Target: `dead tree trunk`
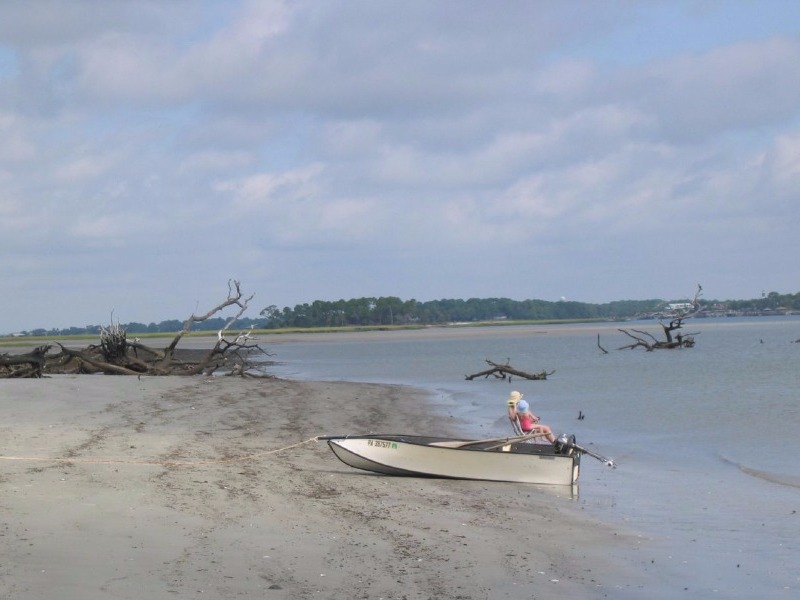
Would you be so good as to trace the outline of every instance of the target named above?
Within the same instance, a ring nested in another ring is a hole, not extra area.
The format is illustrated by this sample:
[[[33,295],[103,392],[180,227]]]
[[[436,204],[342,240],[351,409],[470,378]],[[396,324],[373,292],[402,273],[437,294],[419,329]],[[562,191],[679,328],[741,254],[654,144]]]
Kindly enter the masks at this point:
[[[27,353],[18,355],[12,355],[4,354],[0,355],[0,378],[37,378],[41,377],[45,369],[47,352],[51,349],[49,345],[43,345]]]
[[[43,346],[30,353],[13,357],[0,356],[0,377],[38,377],[45,373],[72,373],[122,375],[194,375],[203,373],[209,375],[219,370],[225,370],[230,374],[254,376],[256,365],[249,359],[252,353],[268,354],[255,342],[251,331],[237,333],[231,340],[226,337],[228,331],[247,309],[252,296],[244,298],[238,281],[230,280],[228,284],[228,298],[204,314],[199,316],[193,314],[185,321],[182,329],[165,349],[150,348],[138,339],[128,340],[125,330],[117,324],[101,329],[100,343],[80,350],[70,349],[59,343],[60,353],[47,356],[50,346]],[[218,331],[216,344],[209,350],[178,351],[178,343],[191,329],[194,324],[202,322],[232,306],[238,307],[235,313],[227,319],[223,328]]]
[[[633,349],[639,347],[643,347],[648,351],[659,349],[688,348],[694,346],[694,336],[699,335],[698,332],[687,334],[678,333],[673,338],[673,332],[682,329],[684,320],[694,317],[703,310],[699,303],[699,297],[702,291],[702,286],[698,284],[696,293],[691,303],[691,309],[674,315],[668,324],[660,322],[665,338],[662,342],[647,332],[634,329],[620,329],[618,330],[636,341],[618,349]]]

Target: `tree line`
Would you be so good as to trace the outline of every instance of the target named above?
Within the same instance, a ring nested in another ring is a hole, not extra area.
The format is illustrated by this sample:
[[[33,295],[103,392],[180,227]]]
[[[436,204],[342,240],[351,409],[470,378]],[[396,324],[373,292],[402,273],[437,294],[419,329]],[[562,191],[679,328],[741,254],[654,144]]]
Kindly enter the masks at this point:
[[[346,300],[326,301],[320,300],[283,308],[271,305],[261,310],[259,318],[242,317],[237,320],[236,327],[262,329],[422,325],[482,322],[561,320],[622,320],[655,315],[666,307],[668,302],[660,299],[612,301],[601,305],[574,301],[516,300],[501,298],[444,299],[427,301],[403,300],[399,296],[357,298]],[[770,292],[755,300],[702,301],[703,306],[716,310],[734,311],[738,313],[778,311],[800,311],[800,293],[788,294]],[[179,331],[184,324],[179,319],[146,324],[133,322],[122,325],[130,335],[169,333]],[[62,329],[38,329],[21,333],[39,336],[93,334],[102,330],[100,324]],[[210,318],[194,327],[195,331],[217,331],[226,325],[222,318]],[[688,298],[668,301],[687,302]]]
[[[626,318],[659,305],[660,300],[621,301],[604,304],[592,304],[568,301],[551,302],[542,300],[529,300],[517,301],[506,298],[470,299],[444,299],[421,302],[413,299],[407,301],[394,296],[384,297],[370,297],[333,301],[320,300],[281,309],[274,305],[265,308],[260,314],[266,319],[266,328],[344,327],[351,326],[427,325],[460,322],[469,322],[535,320],[613,319]]]
[[[506,298],[470,299],[445,299],[422,302],[391,297],[370,297],[333,301],[320,300],[281,309],[274,305],[266,307],[260,314],[266,321],[260,328],[295,328],[360,326],[429,325],[460,322],[570,320],[624,320],[656,315],[673,302],[689,302],[688,298],[668,302],[662,299],[626,300],[597,304],[572,301],[514,300]],[[800,311],[800,293],[782,295],[775,291],[753,300],[717,301],[703,302],[709,309],[742,312],[772,310]]]

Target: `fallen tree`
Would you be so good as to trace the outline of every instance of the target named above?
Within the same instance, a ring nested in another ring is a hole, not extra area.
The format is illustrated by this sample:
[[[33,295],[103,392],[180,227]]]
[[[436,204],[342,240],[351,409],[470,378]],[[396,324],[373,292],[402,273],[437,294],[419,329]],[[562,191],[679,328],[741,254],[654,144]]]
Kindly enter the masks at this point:
[[[506,379],[511,380],[512,376],[516,376],[524,379],[533,380],[544,380],[555,372],[542,371],[539,373],[530,373],[516,369],[509,364],[510,359],[507,359],[506,364],[500,364],[487,359],[485,361],[491,368],[474,374],[465,376],[466,381],[481,377],[485,378],[492,377],[499,379]]]
[[[699,332],[684,334],[680,332],[673,336],[673,332],[682,330],[683,321],[699,314],[703,309],[699,303],[699,297],[702,291],[702,287],[699,283],[695,295],[689,304],[691,308],[679,311],[666,323],[659,321],[664,333],[665,339],[660,341],[648,332],[635,329],[618,329],[622,333],[636,341],[632,343],[618,348],[619,350],[643,347],[648,351],[659,349],[690,348],[694,346],[695,342],[694,338]]]
[[[43,345],[27,353],[18,355],[10,355],[6,353],[0,355],[0,378],[37,378],[42,376],[47,359],[47,352],[51,346]]]
[[[160,349],[150,347],[137,338],[129,341],[126,331],[117,324],[101,329],[99,344],[80,349],[72,349],[59,342],[43,345],[26,354],[12,355],[0,354],[0,378],[19,377],[40,377],[46,374],[93,374],[100,373],[112,375],[210,375],[222,369],[227,375],[264,376],[252,360],[253,354],[268,354],[254,340],[250,330],[230,335],[229,330],[247,309],[252,296],[244,299],[239,281],[229,280],[227,299],[202,315],[191,314],[166,348]],[[191,331],[192,325],[210,318],[230,307],[236,307],[236,312],[225,321],[225,325],[218,332],[216,341],[211,349],[179,350],[178,345],[182,338]],[[59,349],[57,353],[49,353],[56,345]]]
[[[634,329],[629,330],[619,329],[619,331],[635,340],[635,342],[619,348],[620,350],[627,349],[633,349],[639,347],[643,347],[648,351],[659,349],[686,348],[693,347],[695,343],[694,336],[699,335],[699,331],[687,335],[679,334],[673,340],[671,336],[666,340],[658,340],[651,334],[645,331]]]

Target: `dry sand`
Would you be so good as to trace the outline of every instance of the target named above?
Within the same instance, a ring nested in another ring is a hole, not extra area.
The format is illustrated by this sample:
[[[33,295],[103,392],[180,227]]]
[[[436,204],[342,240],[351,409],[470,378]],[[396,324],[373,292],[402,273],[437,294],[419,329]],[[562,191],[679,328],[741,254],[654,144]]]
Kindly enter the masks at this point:
[[[312,438],[326,434],[381,432],[451,434],[458,424],[435,419],[418,391],[395,386],[227,378],[145,378],[102,376],[56,376],[41,380],[0,380],[0,599],[162,599],[173,598],[366,599],[636,598],[646,596],[639,573],[614,558],[636,545],[636,538],[584,518],[562,489],[515,484],[386,477],[353,470],[338,461],[324,443]]]

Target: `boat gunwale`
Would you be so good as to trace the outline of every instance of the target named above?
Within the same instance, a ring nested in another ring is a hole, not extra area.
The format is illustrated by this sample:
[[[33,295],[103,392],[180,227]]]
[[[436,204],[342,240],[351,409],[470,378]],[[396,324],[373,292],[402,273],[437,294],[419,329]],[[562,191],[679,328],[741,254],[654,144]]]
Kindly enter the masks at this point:
[[[436,436],[393,434],[358,434],[356,435],[330,436],[326,438],[329,443],[336,440],[378,440],[396,442],[445,450],[491,452],[531,455],[561,456],[572,459],[572,455],[559,452],[551,443],[536,443],[532,441],[521,441],[519,437],[497,438],[482,440]],[[437,444],[441,442],[453,442],[467,444],[457,447]]]
[[[388,475],[462,480],[467,479],[475,480],[564,485],[576,485],[580,466],[580,453],[563,454],[558,452],[552,445],[519,443],[504,447],[497,445],[496,440],[483,440],[487,444],[494,443],[490,449],[470,447],[454,447],[431,445],[436,441],[455,441],[450,438],[391,434],[368,434],[364,435],[332,436],[328,438],[328,445],[340,461],[349,466],[360,470]],[[536,460],[555,461],[563,465],[565,460],[569,462],[569,466],[565,465],[558,470],[567,469],[572,473],[569,481],[537,481],[517,477],[475,476],[460,474],[448,474],[440,470],[410,469],[379,461],[367,453],[362,453],[353,448],[347,447],[347,440],[364,443],[370,440],[395,443],[421,448],[440,456],[454,456],[458,451],[479,454],[495,456],[519,457],[516,460],[528,457]],[[475,440],[461,440],[467,442]]]

